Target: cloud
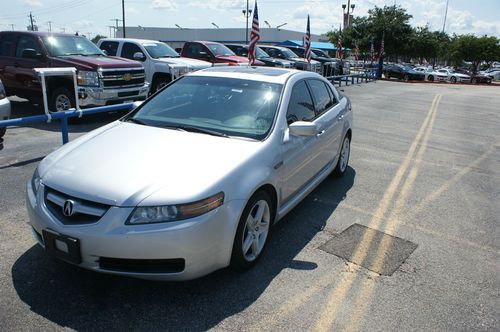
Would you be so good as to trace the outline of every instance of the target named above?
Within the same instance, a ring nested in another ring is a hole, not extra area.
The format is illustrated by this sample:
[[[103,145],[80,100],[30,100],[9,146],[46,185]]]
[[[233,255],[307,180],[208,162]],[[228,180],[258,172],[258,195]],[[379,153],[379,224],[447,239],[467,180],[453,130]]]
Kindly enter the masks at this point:
[[[135,14],[139,13],[139,11],[133,7],[126,7],[126,12],[130,14]]]
[[[150,6],[154,9],[161,10],[176,10],[177,8],[177,4],[175,1],[171,0],[153,0],[152,2],[152,6]]]
[[[94,22],[89,20],[82,20],[74,22],[74,25],[79,29],[87,29],[95,26]]]
[[[215,10],[225,11],[238,9],[239,10],[245,9],[246,5],[246,0],[210,0],[208,1],[191,1],[187,4],[190,6]],[[253,10],[253,3],[248,6]]]
[[[40,0],[23,0],[23,3],[28,6],[37,7],[42,7],[43,4],[42,3]]]

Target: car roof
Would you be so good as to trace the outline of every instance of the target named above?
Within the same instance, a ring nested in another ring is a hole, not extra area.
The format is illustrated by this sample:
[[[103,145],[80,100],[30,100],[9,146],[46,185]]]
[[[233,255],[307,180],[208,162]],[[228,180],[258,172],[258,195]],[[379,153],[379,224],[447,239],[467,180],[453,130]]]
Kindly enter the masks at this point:
[[[42,37],[49,36],[66,36],[85,37],[81,35],[70,34],[66,33],[55,33],[51,32],[35,31],[0,31],[0,33],[4,34],[8,33],[23,34],[34,35]]]
[[[126,42],[134,42],[142,44],[143,43],[149,43],[153,42],[158,43],[163,43],[163,42],[156,40],[143,39],[129,38],[103,38],[98,41],[107,41]]]
[[[218,67],[213,67],[193,72],[186,75],[187,76],[221,77],[229,78],[253,80],[256,81],[262,81],[272,83],[284,84],[288,78],[296,74],[303,73],[310,73],[293,69],[276,68],[272,67],[230,66],[222,66]],[[309,72],[313,74],[315,73]]]

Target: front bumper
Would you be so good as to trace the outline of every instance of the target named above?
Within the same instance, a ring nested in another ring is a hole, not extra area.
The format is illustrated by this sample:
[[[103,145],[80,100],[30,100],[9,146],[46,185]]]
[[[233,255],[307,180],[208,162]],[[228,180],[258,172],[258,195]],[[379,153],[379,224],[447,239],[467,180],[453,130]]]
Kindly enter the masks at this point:
[[[101,106],[129,101],[143,100],[147,97],[150,86],[147,82],[143,85],[138,87],[126,88],[113,88],[91,87],[78,87],[78,93],[80,106],[84,107],[89,106]]]
[[[41,184],[36,198],[30,183],[28,183],[26,200],[30,224],[32,228],[34,237],[40,246],[46,248],[41,234],[48,229],[80,240],[81,267],[98,272],[135,277],[153,280],[187,280],[197,278],[229,265],[231,256],[234,237],[238,221],[245,202],[241,200],[233,200],[210,212],[198,217],[176,222],[129,226],[124,224],[134,207],[111,207],[97,223],[91,224],[64,225],[51,214],[44,202],[44,185]],[[173,272],[141,272],[124,269],[109,268],[103,265],[103,258],[118,260],[175,260],[181,259],[185,261],[184,270]]]

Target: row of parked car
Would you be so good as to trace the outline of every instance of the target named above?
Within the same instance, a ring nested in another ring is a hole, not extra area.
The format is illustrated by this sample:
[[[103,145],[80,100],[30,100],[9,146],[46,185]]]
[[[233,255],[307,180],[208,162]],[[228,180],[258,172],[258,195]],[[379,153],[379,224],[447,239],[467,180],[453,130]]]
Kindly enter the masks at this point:
[[[388,64],[383,66],[383,73],[385,78],[395,78],[407,81],[411,80],[437,82],[464,83],[470,83],[474,84],[479,83],[483,83],[490,84],[493,79],[500,79],[500,69],[494,69],[484,72],[474,73],[468,70],[462,69],[446,68],[434,69],[431,67],[420,66],[416,67],[410,65],[394,64]]]
[[[77,71],[77,88],[80,107],[99,106],[145,99],[149,95],[185,73],[219,65],[248,65],[248,45],[236,44],[225,45],[213,42],[201,41],[186,42],[181,50],[176,51],[167,44],[158,41],[120,38],[101,39],[96,45],[83,36],[42,32],[22,31],[2,31],[0,35],[0,78],[4,83],[6,96],[16,95],[37,104],[41,103],[42,97],[40,81],[34,68],[76,67]],[[305,49],[301,47],[285,47],[265,45],[259,45],[256,50],[256,65],[297,69],[313,71],[325,75],[341,74],[344,70],[344,63],[320,50],[313,50],[310,64],[304,59]],[[76,106],[72,79],[68,77],[47,77],[48,102],[50,111],[63,111]]]

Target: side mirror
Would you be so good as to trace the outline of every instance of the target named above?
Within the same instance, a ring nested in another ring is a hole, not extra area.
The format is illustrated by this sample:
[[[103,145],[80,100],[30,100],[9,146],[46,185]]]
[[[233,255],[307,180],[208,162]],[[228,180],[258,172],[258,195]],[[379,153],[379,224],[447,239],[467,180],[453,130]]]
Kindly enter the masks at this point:
[[[301,121],[296,121],[289,125],[289,129],[291,134],[295,136],[313,136],[317,134],[318,133],[317,126],[317,125],[311,122]]]
[[[102,52],[107,56],[108,56],[108,52],[105,50],[101,49]]]
[[[133,55],[133,59],[139,61],[144,61],[146,57],[145,56],[142,52],[135,52]]]
[[[37,51],[33,49],[24,49],[22,52],[21,56],[24,58],[35,59],[39,59],[41,58],[41,54],[39,53],[37,53]]]

